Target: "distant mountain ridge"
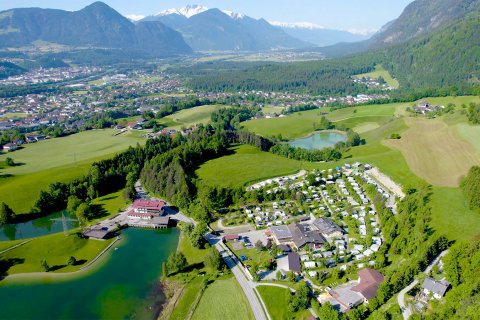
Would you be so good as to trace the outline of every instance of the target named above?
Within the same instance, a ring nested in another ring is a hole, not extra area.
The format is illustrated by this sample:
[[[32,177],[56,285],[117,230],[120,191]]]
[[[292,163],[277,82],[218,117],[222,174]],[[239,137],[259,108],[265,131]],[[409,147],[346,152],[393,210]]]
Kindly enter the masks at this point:
[[[279,27],[288,34],[294,37],[321,47],[336,44],[342,42],[356,42],[365,40],[371,37],[372,33],[360,34],[342,30],[329,29],[318,26],[318,25],[306,22],[296,23],[269,22],[273,25]]]
[[[409,40],[423,35],[427,35],[434,31],[439,30],[453,23],[460,21],[473,12],[478,12],[480,9],[480,0],[416,0],[407,6],[399,17],[395,20],[388,23],[369,39],[365,41],[354,43],[345,43],[319,49],[328,56],[338,56],[351,54],[390,46],[403,43]]]
[[[245,15],[224,10],[216,9],[210,9],[200,6],[189,6],[179,9],[171,9],[163,11],[155,15],[149,16],[139,21],[141,22],[150,21],[158,21],[181,33],[188,44],[196,51],[265,51],[279,49],[293,49],[311,46],[309,43],[297,39],[286,33],[281,29],[272,25],[263,19],[254,19]]]
[[[102,2],[96,2],[81,10],[73,12],[51,9],[29,8],[13,9],[0,12],[0,48],[29,46],[38,41],[42,41],[76,47],[105,48],[116,48],[149,51],[153,51],[160,55],[171,55],[192,53],[191,49],[185,42],[180,34],[159,22],[144,22],[135,24]]]

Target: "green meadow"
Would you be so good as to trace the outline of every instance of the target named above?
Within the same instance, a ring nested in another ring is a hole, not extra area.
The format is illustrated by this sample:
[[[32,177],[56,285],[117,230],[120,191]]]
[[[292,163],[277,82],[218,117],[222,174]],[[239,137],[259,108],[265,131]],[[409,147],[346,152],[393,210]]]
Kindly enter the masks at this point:
[[[31,209],[41,190],[47,188],[52,182],[68,182],[84,174],[93,162],[107,158],[128,148],[144,141],[137,132],[113,136],[114,130],[95,130],[82,132],[74,135],[42,141],[32,144],[24,145],[24,148],[11,153],[0,155],[0,161],[4,161],[5,157],[11,157],[19,165],[1,170],[0,175],[0,199],[4,201],[17,213],[26,213]]]
[[[381,77],[384,79],[389,86],[395,89],[399,88],[399,84],[398,80],[394,79],[387,70],[384,69],[382,65],[376,65],[374,71],[367,73],[357,75],[353,76],[356,78],[369,77],[373,79],[378,79]]]
[[[178,130],[184,127],[189,127],[193,125],[202,123],[207,125],[211,118],[211,114],[215,111],[226,106],[214,105],[206,105],[188,109],[182,110],[172,115],[164,117],[158,121],[158,124],[171,128]]]

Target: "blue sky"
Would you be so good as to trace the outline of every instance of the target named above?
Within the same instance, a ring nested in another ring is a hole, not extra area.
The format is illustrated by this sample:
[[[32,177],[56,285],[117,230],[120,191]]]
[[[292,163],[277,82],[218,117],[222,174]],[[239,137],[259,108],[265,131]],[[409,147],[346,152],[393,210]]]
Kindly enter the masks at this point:
[[[412,0],[193,0],[189,1],[179,0],[105,0],[103,1],[124,15],[134,14],[139,15],[147,15],[159,12],[165,9],[182,7],[188,4],[195,4],[202,5],[212,8],[218,8],[242,13],[255,18],[264,18],[270,21],[292,22],[311,22],[325,27],[348,30],[355,29],[359,30],[370,29],[378,29],[387,22],[392,20],[399,16],[402,11]],[[55,8],[69,10],[78,10],[94,1],[92,0],[77,0],[73,1],[67,0],[20,0],[10,1],[0,0],[0,11],[14,7],[32,7]]]

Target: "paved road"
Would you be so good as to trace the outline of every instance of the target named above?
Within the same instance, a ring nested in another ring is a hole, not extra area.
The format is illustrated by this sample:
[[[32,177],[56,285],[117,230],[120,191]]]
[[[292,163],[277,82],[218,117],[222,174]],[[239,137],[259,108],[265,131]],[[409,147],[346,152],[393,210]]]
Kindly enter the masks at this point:
[[[262,306],[265,307],[263,303],[256,294],[255,289],[255,284],[253,281],[247,280],[246,276],[241,270],[239,266],[239,261],[234,257],[230,257],[229,253],[223,244],[220,238],[210,234],[206,236],[209,243],[214,246],[220,253],[223,259],[234,275],[242,288],[248,300],[255,318],[255,319],[260,320],[270,320],[270,316],[265,314],[265,312]]]
[[[402,314],[404,319],[407,320],[412,314],[412,312],[410,308],[406,306],[405,297],[405,296],[414,286],[418,284],[418,280],[415,279],[412,283],[405,288],[398,294],[397,301],[401,309]],[[445,256],[448,252],[448,250],[444,250],[439,256],[438,254],[437,258],[428,265],[424,272],[425,274],[429,274],[433,267],[435,265],[439,262],[441,258]]]

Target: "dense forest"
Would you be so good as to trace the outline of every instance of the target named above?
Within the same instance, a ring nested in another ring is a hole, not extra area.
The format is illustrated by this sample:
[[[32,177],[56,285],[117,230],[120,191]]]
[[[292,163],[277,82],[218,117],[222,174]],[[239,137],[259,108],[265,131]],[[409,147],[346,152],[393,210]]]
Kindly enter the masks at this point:
[[[191,78],[188,83],[192,89],[202,91],[222,92],[227,91],[231,92],[256,90],[281,92],[285,91],[323,95],[341,95],[356,94],[367,91],[367,86],[354,83],[350,78],[351,75],[372,71],[374,67],[374,62],[363,58],[350,58],[342,60],[336,60],[298,63],[293,64],[267,63],[261,64],[257,63],[249,64],[241,63],[211,62],[198,64],[174,71]]]
[[[480,209],[480,166],[473,166],[470,170],[467,176],[462,182],[461,186],[467,200],[469,207],[473,210]]]

